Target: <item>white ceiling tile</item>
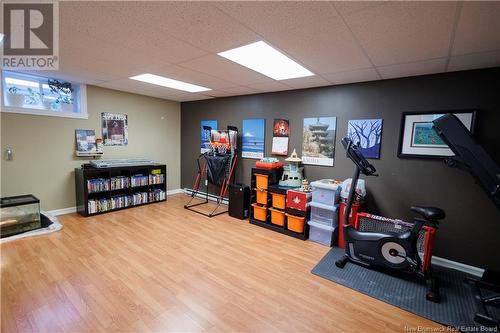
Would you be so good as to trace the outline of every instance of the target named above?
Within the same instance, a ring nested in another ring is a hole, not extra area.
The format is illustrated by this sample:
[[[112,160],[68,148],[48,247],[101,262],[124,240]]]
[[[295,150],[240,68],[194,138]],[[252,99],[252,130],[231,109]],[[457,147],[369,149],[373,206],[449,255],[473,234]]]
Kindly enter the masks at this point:
[[[333,18],[331,19],[316,21],[306,26],[296,28],[285,31],[281,31],[265,35],[268,41],[273,45],[282,50],[307,68],[315,73],[324,73],[356,69],[369,67],[371,64],[361,50],[356,44],[352,35],[346,26],[340,18]]]
[[[421,2],[404,1],[400,2],[390,2],[384,5],[371,7],[345,15],[345,20],[374,64],[378,66],[437,58],[447,56],[450,43],[456,6],[456,2]]]
[[[436,73],[440,73],[445,71],[446,62],[446,58],[439,58],[441,59],[436,59],[417,62],[376,67],[383,79],[387,79],[394,78],[412,76],[430,74]]]
[[[280,82],[294,88],[294,89],[309,88],[321,86],[325,86],[330,85],[330,82],[329,82],[320,76],[316,75],[314,76],[305,77],[299,78],[283,80],[280,80]]]
[[[492,67],[500,66],[500,51],[493,51],[491,52],[487,52],[471,54],[451,57],[448,67],[448,71],[454,71],[474,69]]]
[[[305,27],[317,21],[337,16],[335,9],[328,2],[314,1],[224,1],[219,2],[213,2],[216,6],[229,15],[249,27],[253,30],[262,34],[266,34],[278,31],[288,30],[298,27]]]
[[[254,88],[252,88],[244,86],[237,86],[235,87],[225,88],[224,91],[228,92],[234,95],[242,95],[259,93],[260,91]]]
[[[278,91],[294,89],[292,87],[288,86],[277,81],[273,81],[271,82],[260,83],[252,84],[248,85],[248,87],[253,88],[259,91],[259,92],[263,92]]]
[[[360,82],[377,80],[381,79],[379,75],[374,68],[367,68],[365,69],[327,74],[322,74],[327,80],[334,84],[342,84]]]
[[[61,42],[62,46],[72,40],[75,33],[81,33],[110,45],[124,48],[129,51],[121,54],[122,56],[132,52],[138,52],[150,57],[155,57],[171,63],[188,60],[208,53],[207,52],[162,32],[157,25],[153,25],[149,20],[141,20],[131,15],[135,8],[143,6],[134,2],[123,4],[116,2],[101,2],[97,1],[83,2],[69,2],[61,2],[61,13],[60,28]],[[127,14],[125,8],[129,10]]]
[[[172,99],[173,100],[181,102],[191,101],[202,100],[211,99],[215,97],[198,94],[182,94],[180,95],[176,95],[171,97]]]
[[[181,90],[173,89],[135,80],[126,78],[102,83],[98,85],[101,86],[119,90],[122,89],[130,89],[128,90],[147,92],[156,96],[161,95],[163,96],[168,95],[177,95],[183,93]]]
[[[135,1],[131,2],[125,1],[123,2],[113,2],[113,10],[119,15],[138,22],[142,22],[155,30],[158,36],[171,36],[207,51],[218,52],[238,46],[244,43],[258,40],[258,35],[249,29],[233,19],[209,2],[171,1]]]
[[[456,55],[495,50],[500,50],[500,2],[491,1],[483,2],[463,2],[460,18],[458,23],[453,47],[452,54]]]
[[[80,82],[162,98],[182,100],[250,94],[274,91],[380,79],[363,51],[367,52],[378,67],[384,78],[417,75],[444,71],[444,59],[447,55],[455,11],[455,2],[335,2],[331,3],[306,1],[279,2],[207,2],[110,1],[60,1],[60,70],[45,73],[64,80]],[[500,49],[499,2],[464,2],[457,28],[453,56],[449,63],[448,71],[498,66],[498,52],[478,53],[485,50]],[[311,77],[280,81],[275,81],[217,56],[219,52],[261,39],[265,40],[318,75]],[[175,90],[130,80],[127,77],[143,73],[152,73],[211,88],[210,92],[192,95]],[[348,28],[340,15],[349,23]]]
[[[178,64],[180,66],[220,78],[229,82],[233,82],[239,85],[243,85],[262,82],[271,82],[271,79],[259,73],[237,64],[218,55],[212,54]]]
[[[330,2],[335,6],[336,9],[340,14],[345,15],[363,10],[373,7],[383,5],[389,3],[386,1],[334,1]]]

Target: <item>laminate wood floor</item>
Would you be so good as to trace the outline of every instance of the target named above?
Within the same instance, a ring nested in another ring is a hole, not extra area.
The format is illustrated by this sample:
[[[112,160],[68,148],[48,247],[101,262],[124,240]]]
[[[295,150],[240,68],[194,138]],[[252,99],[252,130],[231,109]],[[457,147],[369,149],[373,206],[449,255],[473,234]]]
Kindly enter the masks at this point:
[[[279,234],[224,215],[209,219],[182,208],[188,197],[182,195],[170,196],[166,202],[85,218],[75,214],[59,216],[64,228],[58,233],[1,244],[1,332],[197,332],[404,332],[406,327],[428,326],[440,327],[435,323],[311,274],[311,270],[329,249],[309,241],[303,241]]]

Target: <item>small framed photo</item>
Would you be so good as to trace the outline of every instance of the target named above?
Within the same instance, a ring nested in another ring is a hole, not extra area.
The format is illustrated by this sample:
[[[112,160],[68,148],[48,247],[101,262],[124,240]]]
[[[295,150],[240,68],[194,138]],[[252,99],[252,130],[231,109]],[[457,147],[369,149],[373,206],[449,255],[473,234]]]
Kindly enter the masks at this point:
[[[476,114],[476,110],[452,110],[448,111],[424,112],[406,112],[402,114],[398,153],[398,157],[403,158],[446,158],[454,155],[445,142],[441,138],[433,128],[432,121],[447,113],[452,113],[459,118],[469,131],[473,132]]]

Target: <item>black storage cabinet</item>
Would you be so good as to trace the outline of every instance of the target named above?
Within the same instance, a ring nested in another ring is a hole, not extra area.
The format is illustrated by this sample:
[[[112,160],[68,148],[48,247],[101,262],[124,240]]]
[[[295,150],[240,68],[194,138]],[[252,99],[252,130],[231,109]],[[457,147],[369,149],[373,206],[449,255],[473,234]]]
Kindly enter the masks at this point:
[[[249,217],[250,195],[250,190],[249,186],[242,184],[231,184],[229,187],[229,216],[240,219],[245,219]]]

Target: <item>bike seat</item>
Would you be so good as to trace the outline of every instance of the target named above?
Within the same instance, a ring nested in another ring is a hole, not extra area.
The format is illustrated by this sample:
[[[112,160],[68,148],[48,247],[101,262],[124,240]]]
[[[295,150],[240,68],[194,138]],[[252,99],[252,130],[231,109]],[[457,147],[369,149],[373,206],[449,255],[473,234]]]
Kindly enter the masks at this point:
[[[425,219],[430,220],[439,220],[444,218],[445,217],[445,213],[442,209],[435,207],[430,207],[412,206],[411,209],[412,211],[417,213],[424,217]]]

